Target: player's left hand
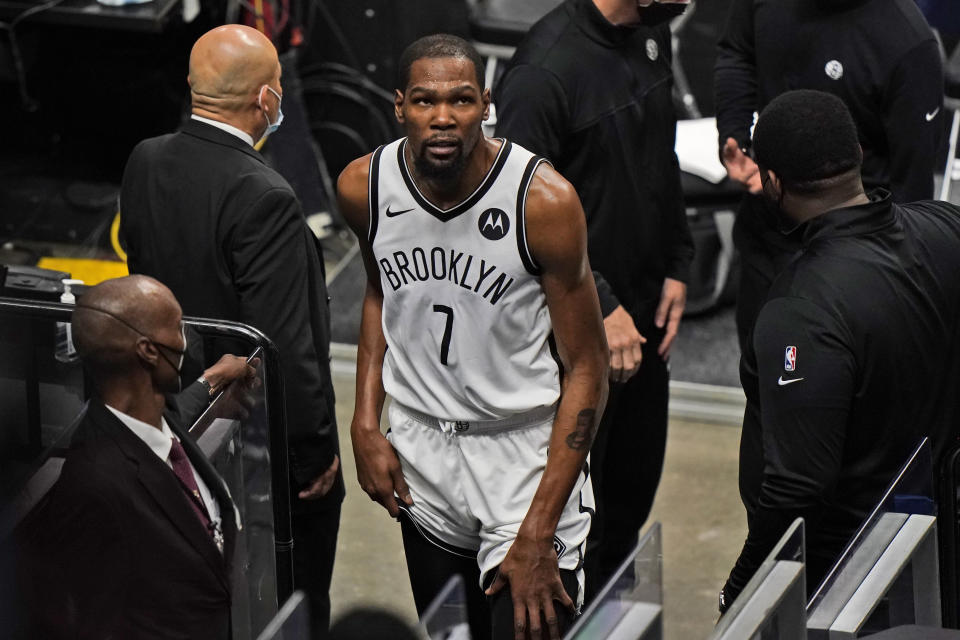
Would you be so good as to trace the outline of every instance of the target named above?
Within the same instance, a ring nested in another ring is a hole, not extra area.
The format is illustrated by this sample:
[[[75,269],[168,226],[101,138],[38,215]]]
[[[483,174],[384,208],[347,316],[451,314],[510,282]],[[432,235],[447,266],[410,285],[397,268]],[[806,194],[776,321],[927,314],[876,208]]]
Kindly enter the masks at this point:
[[[677,334],[681,318],[685,307],[686,297],[686,286],[683,282],[669,278],[665,278],[662,290],[660,302],[655,315],[655,325],[659,328],[666,326],[665,334],[658,349],[658,353],[665,361],[668,357],[670,348]]]
[[[520,531],[501,565],[494,581],[485,593],[491,597],[509,584],[514,608],[514,628],[516,640],[529,638],[540,639],[543,632],[542,623],[545,623],[549,638],[557,640],[561,638],[558,619],[553,603],[558,600],[561,606],[574,610],[574,603],[564,588],[560,576],[557,556],[552,539],[533,539]]]

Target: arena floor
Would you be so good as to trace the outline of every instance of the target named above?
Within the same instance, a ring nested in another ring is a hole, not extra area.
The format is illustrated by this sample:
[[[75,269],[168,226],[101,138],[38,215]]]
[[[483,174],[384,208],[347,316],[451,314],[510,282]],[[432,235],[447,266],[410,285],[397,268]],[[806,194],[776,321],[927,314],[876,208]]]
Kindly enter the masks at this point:
[[[745,517],[737,489],[737,459],[740,427],[671,419],[664,473],[650,522],[659,521],[663,527],[665,634],[666,640],[698,640],[706,637],[717,618],[717,595],[738,553],[746,532]],[[339,537],[338,551],[331,592],[333,618],[358,605],[375,605],[390,609],[412,622],[417,620],[406,571],[398,526],[381,507],[366,496],[357,483],[349,433],[355,387],[351,362],[335,358],[335,383],[344,475],[347,487]]]

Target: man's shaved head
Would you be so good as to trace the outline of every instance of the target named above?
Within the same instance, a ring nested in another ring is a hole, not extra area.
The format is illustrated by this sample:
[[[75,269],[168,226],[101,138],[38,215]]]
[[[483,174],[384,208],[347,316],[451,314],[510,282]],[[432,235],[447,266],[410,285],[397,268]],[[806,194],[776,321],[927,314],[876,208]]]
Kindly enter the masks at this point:
[[[140,274],[108,280],[88,290],[78,303],[73,313],[72,332],[74,343],[85,364],[95,373],[118,374],[138,365],[134,346],[141,337],[162,341],[166,335],[179,326],[181,310],[176,298],[168,288],[155,279]]]
[[[257,92],[260,87],[271,82],[279,73],[279,62],[275,47],[267,37],[255,29],[243,25],[231,24],[215,28],[200,37],[194,45],[190,56],[188,80],[193,106],[216,111],[240,109],[244,106],[244,99]]]

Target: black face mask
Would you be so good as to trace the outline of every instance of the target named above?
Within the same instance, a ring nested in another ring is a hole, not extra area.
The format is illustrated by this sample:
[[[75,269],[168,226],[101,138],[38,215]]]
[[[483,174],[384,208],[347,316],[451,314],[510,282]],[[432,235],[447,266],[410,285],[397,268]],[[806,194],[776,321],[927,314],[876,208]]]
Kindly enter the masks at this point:
[[[111,312],[101,308],[79,303],[75,307],[99,312],[109,316],[141,336],[146,338],[157,347],[158,352],[177,374],[177,382],[176,389],[170,388],[163,391],[178,393],[198,379],[203,374],[202,356],[197,354],[202,353],[202,343],[199,337],[191,327],[181,325],[181,330],[185,346],[184,350],[177,349],[171,346],[156,341],[122,318]],[[180,364],[175,364],[171,358],[166,355],[166,350],[174,353]]]
[[[201,340],[192,327],[184,325],[182,331],[185,347],[183,351],[174,348],[168,345],[150,340],[158,348],[158,352],[178,374],[177,390],[167,390],[178,393],[196,381],[203,373],[202,359],[198,354],[200,350]],[[175,365],[172,359],[165,354],[165,350],[176,354],[180,365]]]
[[[772,189],[768,192],[767,185],[770,179],[764,179],[761,173],[761,181],[762,185],[761,196],[763,200],[766,215],[772,226],[784,236],[793,234],[801,225],[787,215],[782,206],[783,202],[783,190],[776,194],[771,193]]]

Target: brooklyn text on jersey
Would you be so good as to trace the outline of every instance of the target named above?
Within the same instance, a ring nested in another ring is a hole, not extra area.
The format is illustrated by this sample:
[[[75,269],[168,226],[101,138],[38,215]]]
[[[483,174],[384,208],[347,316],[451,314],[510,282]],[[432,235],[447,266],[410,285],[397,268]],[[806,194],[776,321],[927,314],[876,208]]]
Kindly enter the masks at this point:
[[[484,298],[489,300],[490,304],[496,304],[509,289],[514,279],[483,259],[457,250],[434,247],[429,250],[429,258],[426,250],[420,247],[415,247],[408,253],[402,250],[394,252],[390,258],[380,258],[379,263],[384,277],[394,291],[406,285],[433,280],[454,282],[464,289],[470,290]]]

